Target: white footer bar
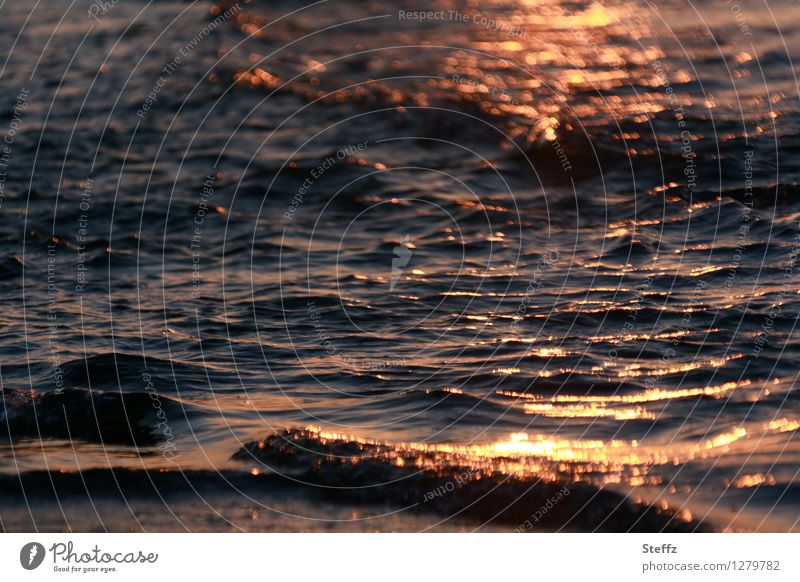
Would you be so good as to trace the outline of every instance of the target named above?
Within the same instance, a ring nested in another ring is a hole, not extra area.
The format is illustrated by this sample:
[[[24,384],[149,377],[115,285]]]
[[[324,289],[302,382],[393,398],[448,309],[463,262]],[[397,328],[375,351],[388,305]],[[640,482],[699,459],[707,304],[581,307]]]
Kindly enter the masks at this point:
[[[598,576],[600,580],[766,580],[800,580],[798,537],[792,534],[6,534],[0,535],[0,571],[2,580],[95,580],[134,581],[179,579],[186,580],[232,582],[249,578],[303,582],[313,580],[336,582],[433,581],[574,580]]]

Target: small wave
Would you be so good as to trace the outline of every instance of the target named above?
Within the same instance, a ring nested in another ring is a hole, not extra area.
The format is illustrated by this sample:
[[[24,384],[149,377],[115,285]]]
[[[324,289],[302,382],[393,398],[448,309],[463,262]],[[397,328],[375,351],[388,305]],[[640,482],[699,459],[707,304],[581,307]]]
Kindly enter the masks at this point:
[[[127,394],[70,389],[59,392],[49,392],[42,394],[13,390],[2,390],[3,407],[0,411],[0,425],[7,430],[0,431],[0,437],[48,439],[64,439],[137,446],[151,446],[157,444],[164,436],[156,430],[158,410],[149,394],[141,392]],[[159,397],[159,406],[176,411],[173,417],[177,418],[178,402],[165,397]]]
[[[511,456],[499,448],[485,450],[486,454],[470,455],[464,447],[404,443],[395,445],[319,432],[315,429],[290,429],[247,444],[232,457],[238,461],[250,462],[274,471],[288,473],[305,487],[322,488],[326,498],[350,502],[399,504],[410,510],[434,512],[446,517],[459,515],[482,523],[504,524],[518,528],[544,506],[548,507],[537,523],[538,528],[546,530],[597,531],[676,531],[709,530],[710,526],[664,508],[634,503],[621,494],[585,483],[521,474],[509,469]],[[564,489],[570,493],[549,509],[547,502]]]

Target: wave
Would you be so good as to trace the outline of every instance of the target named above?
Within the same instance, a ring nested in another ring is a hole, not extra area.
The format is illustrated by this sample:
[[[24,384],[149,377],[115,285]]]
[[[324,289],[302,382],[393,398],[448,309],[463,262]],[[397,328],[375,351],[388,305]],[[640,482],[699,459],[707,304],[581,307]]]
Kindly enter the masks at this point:
[[[406,444],[394,445],[324,433],[314,429],[290,429],[244,445],[232,458],[240,461],[254,463],[292,479],[301,487],[313,489],[327,499],[373,504],[391,503],[413,511],[433,512],[447,518],[451,516],[465,517],[483,524],[505,524],[517,529],[537,515],[536,529],[580,531],[709,531],[711,526],[663,508],[632,502],[623,495],[591,484],[529,475],[523,476],[502,470],[513,456],[500,454],[482,459],[471,458],[463,448],[444,445]],[[569,492],[559,497],[558,492]]]
[[[158,414],[159,409],[173,410],[172,418],[176,418],[181,405],[176,401],[162,396],[157,397],[158,406],[154,406],[154,398],[147,392],[119,393],[71,389],[38,394],[31,391],[2,390],[3,405],[0,415],[0,438],[68,439],[72,441],[80,441],[137,446],[153,446],[165,439],[164,430],[158,430],[159,421]]]

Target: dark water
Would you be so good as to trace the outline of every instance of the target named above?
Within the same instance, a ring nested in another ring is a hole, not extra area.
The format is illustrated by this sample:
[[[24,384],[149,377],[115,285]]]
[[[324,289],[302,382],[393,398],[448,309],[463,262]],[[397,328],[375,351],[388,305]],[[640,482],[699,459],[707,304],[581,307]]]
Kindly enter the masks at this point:
[[[4,406],[0,413],[0,528],[8,530],[572,530],[584,531],[795,530],[800,518],[797,373],[800,222],[800,122],[795,60],[800,54],[800,9],[795,2],[527,2],[272,2],[226,3],[126,0],[113,3],[52,1],[0,3],[2,135],[0,230],[0,365]],[[436,11],[423,21],[410,13]]]

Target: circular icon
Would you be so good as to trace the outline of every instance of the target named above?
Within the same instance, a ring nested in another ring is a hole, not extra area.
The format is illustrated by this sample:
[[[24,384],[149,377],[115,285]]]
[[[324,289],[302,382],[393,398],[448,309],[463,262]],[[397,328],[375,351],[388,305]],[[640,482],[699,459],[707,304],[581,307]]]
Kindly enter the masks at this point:
[[[20,562],[23,568],[27,570],[33,570],[40,566],[45,557],[45,549],[42,544],[35,542],[30,542],[23,546],[20,552]]]

